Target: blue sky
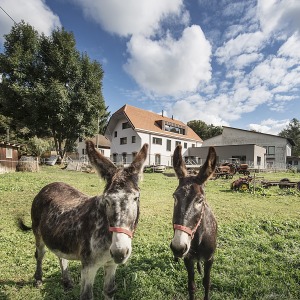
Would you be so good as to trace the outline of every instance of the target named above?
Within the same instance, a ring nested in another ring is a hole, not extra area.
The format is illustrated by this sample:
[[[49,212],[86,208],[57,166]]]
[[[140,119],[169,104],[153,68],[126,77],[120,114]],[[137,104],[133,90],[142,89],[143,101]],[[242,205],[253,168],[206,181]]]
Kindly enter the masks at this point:
[[[243,129],[253,129],[267,133],[276,134],[286,127],[292,118],[300,119],[300,0],[187,0],[142,0],[0,0],[0,6],[17,22],[24,20],[32,25],[39,31],[48,34],[56,27],[61,26],[74,33],[78,50],[87,54],[102,64],[104,71],[103,90],[105,101],[112,113],[126,103],[138,107],[171,116],[184,122],[192,120],[202,120],[208,124],[232,126]],[[13,21],[0,9],[0,50],[3,51],[3,35],[9,32]]]

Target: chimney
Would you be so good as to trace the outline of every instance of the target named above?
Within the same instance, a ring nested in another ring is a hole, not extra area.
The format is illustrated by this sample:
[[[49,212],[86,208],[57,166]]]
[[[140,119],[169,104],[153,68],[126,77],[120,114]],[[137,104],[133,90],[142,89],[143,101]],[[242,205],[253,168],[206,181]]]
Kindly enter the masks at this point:
[[[164,111],[162,109],[162,118],[164,115]]]

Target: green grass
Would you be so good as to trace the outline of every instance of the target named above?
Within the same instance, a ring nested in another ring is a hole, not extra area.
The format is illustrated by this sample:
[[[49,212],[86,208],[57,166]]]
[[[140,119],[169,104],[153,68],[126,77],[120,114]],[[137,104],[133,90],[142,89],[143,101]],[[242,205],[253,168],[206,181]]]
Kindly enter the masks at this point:
[[[218,246],[212,271],[211,299],[260,299],[267,300],[284,299],[300,299],[300,193],[293,189],[282,190],[277,187],[266,189],[259,188],[254,192],[231,192],[230,187],[231,180],[218,179],[207,183],[206,189],[207,199],[214,211],[219,224]],[[48,299],[79,299],[80,281],[80,263],[71,261],[71,272],[76,285],[72,291],[64,292],[60,282],[60,271],[57,258],[48,251],[44,261],[44,285],[38,289],[33,286],[33,275],[35,267],[33,236],[31,232],[25,233],[18,229],[15,221],[18,216],[23,216],[26,222],[30,225],[30,210],[32,199],[43,186],[54,181],[64,181],[76,187],[83,192],[91,195],[102,194],[104,183],[94,174],[80,173],[62,170],[58,167],[43,167],[39,173],[17,173],[0,175],[0,299]],[[144,179],[141,183],[141,213],[139,225],[133,241],[133,253],[128,263],[117,270],[117,279],[118,288],[115,299],[145,300],[162,299],[178,300],[187,298],[187,275],[182,261],[175,263],[169,246],[173,234],[172,225],[172,215],[173,205],[172,194],[177,185],[177,178],[161,174],[144,174]],[[278,180],[287,176],[292,181],[300,181],[300,175],[289,173],[258,174],[270,180]],[[102,299],[102,270],[100,269],[96,279],[94,289],[95,299]],[[203,299],[203,290],[201,283],[201,277],[197,274],[197,299]]]

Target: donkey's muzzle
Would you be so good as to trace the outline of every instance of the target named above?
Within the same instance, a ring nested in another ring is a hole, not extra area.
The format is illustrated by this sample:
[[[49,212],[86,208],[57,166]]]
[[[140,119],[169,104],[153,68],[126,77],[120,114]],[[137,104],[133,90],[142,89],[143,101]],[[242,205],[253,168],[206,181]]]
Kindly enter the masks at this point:
[[[188,249],[188,246],[186,244],[182,245],[174,245],[171,241],[170,247],[173,253],[175,258],[182,258],[186,253]]]
[[[110,252],[111,256],[116,264],[121,264],[125,262],[128,258],[130,254],[130,252],[129,248],[125,248],[127,249],[120,249],[116,251],[109,250],[111,251]]]
[[[110,252],[111,256],[116,264],[120,264],[125,263],[130,256],[132,251],[131,240],[130,236],[125,233],[113,232],[112,241],[112,243],[110,247]]]

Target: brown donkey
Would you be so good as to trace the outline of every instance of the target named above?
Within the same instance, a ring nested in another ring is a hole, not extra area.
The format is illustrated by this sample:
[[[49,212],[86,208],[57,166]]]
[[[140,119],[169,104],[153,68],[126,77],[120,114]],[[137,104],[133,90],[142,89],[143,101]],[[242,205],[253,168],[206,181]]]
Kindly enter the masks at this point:
[[[216,247],[217,223],[215,218],[205,199],[204,184],[212,175],[216,166],[216,153],[214,148],[210,147],[206,161],[196,176],[188,176],[185,164],[182,158],[181,151],[181,144],[175,148],[173,159],[173,166],[179,181],[179,185],[173,195],[175,200],[174,207],[173,216],[174,236],[170,246],[173,252],[175,259],[183,258],[188,274],[188,283],[189,299],[194,300],[196,287],[194,277],[194,265],[197,261],[197,268],[200,274],[200,261],[204,260],[204,273],[203,284],[205,291],[204,300],[209,300],[210,277],[210,273],[213,262],[213,257]]]
[[[115,291],[115,274],[118,264],[126,262],[131,253],[131,240],[137,225],[139,216],[139,198],[140,194],[138,184],[139,174],[142,170],[143,164],[147,156],[148,144],[144,145],[129,167],[119,170],[113,163],[98,152],[92,141],[86,141],[86,148],[89,159],[98,172],[100,176],[106,180],[106,185],[102,196],[89,197],[70,186],[64,183],[58,182],[47,185],[38,193],[33,202],[31,211],[32,223],[32,228],[36,241],[36,250],[35,255],[37,263],[36,270],[34,277],[37,285],[42,284],[42,262],[45,251],[45,245],[58,256],[62,273],[62,278],[65,288],[72,288],[72,281],[68,272],[68,260],[80,260],[82,265],[81,276],[81,285],[80,300],[93,299],[93,285],[96,272],[100,266],[104,266],[104,287],[103,292],[105,299],[112,299]],[[30,228],[26,226],[20,220],[20,227],[25,230]]]

